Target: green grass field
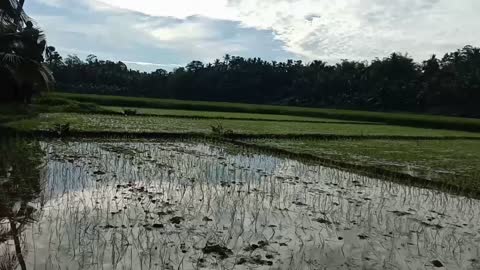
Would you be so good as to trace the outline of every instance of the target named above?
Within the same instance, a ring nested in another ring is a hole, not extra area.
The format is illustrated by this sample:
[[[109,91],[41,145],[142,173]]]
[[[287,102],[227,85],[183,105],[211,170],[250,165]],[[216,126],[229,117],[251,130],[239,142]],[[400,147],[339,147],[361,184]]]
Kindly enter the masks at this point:
[[[143,108],[139,107],[126,107],[102,106],[103,110],[114,112],[121,114],[126,110],[134,110],[138,116],[152,116],[173,117],[205,119],[232,120],[256,120],[294,122],[316,122],[320,123],[324,122],[333,123],[339,122],[340,123],[370,123],[368,122],[364,122],[343,120],[327,118],[307,117],[284,115],[266,114],[244,113],[209,111],[182,110],[168,109]]]
[[[187,101],[145,98],[120,97],[114,96],[87,95],[60,93],[55,93],[56,97],[66,98],[84,102],[89,102],[105,106],[136,107],[187,110],[205,111],[236,112],[260,114],[290,115],[294,116],[315,117],[357,121],[378,122],[397,125],[446,129],[470,131],[480,131],[480,119],[474,119],[454,117],[427,115],[404,113],[390,113],[344,110],[327,109],[296,107],[246,104],[219,102]]]
[[[23,130],[51,130],[55,125],[69,123],[73,131],[82,131],[107,132],[116,131],[136,133],[140,132],[175,133],[203,133],[207,135],[211,132],[211,125],[220,125],[236,134],[271,134],[275,135],[290,134],[316,134],[339,135],[367,136],[371,135],[396,136],[445,137],[465,137],[480,138],[480,133],[446,130],[383,125],[336,123],[314,123],[236,120],[221,120],[157,117],[90,114],[66,113],[43,113],[34,118],[11,123],[7,126]]]
[[[268,146],[296,153],[308,154],[332,160],[336,160],[357,165],[377,167],[400,172],[433,181],[437,181],[459,187],[476,190],[480,190],[480,145],[479,141],[462,140],[456,141],[429,140],[425,141],[397,140],[336,140],[332,141],[316,140],[304,140],[300,141],[286,140],[256,140],[254,144]]]

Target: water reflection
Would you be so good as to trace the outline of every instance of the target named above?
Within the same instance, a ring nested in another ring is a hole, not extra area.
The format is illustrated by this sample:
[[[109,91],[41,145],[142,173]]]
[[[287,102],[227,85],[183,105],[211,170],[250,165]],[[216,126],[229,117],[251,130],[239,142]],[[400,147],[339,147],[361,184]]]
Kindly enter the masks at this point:
[[[480,201],[445,194],[440,192],[403,186],[319,166],[311,166],[291,160],[239,151],[234,153],[225,148],[195,143],[119,143],[49,142],[41,144],[47,156],[42,195],[46,202],[34,225],[24,229],[23,250],[25,265],[28,269],[296,269],[422,269],[443,266],[449,269],[478,269],[480,254]]]
[[[24,259],[24,232],[29,223],[34,222],[37,209],[36,205],[40,196],[42,187],[40,179],[41,178],[40,169],[42,162],[42,152],[38,143],[28,142],[23,140],[8,138],[0,138],[0,248],[0,270],[16,269],[18,265],[22,269],[28,269]]]

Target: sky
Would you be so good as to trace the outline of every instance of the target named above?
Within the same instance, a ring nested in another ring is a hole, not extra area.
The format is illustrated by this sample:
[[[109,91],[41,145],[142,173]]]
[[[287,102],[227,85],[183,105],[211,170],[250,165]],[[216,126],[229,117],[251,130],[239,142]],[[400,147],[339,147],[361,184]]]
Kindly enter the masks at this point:
[[[63,55],[74,54],[84,59],[88,54],[95,54],[98,58],[125,62],[130,68],[145,71],[152,71],[160,68],[170,70],[196,60],[210,62],[227,54],[246,57],[258,57],[271,61],[302,60],[306,62],[322,60],[333,64],[344,59],[364,61],[387,56],[393,52],[407,53],[417,61],[422,61],[433,54],[442,55],[468,45],[479,46],[480,0],[236,0],[26,0],[25,9],[47,36],[47,41]]]

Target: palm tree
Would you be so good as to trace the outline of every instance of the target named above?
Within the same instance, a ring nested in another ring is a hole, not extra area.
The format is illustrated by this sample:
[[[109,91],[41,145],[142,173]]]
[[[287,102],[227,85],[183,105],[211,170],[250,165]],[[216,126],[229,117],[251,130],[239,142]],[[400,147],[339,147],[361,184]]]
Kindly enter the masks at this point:
[[[0,101],[9,102],[20,102],[29,103],[34,94],[44,91],[49,91],[52,86],[54,79],[51,72],[44,63],[44,55],[46,44],[45,38],[41,31],[36,28],[29,17],[25,13],[23,9],[24,0],[0,0],[0,83],[5,86],[0,92]]]

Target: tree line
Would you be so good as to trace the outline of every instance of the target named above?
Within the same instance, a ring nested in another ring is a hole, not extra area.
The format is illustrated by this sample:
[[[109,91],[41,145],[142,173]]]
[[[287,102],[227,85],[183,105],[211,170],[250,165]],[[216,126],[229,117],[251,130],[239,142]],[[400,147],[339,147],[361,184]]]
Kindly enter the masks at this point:
[[[334,65],[319,60],[307,63],[291,60],[280,62],[226,55],[220,60],[205,64],[197,60],[170,72],[161,69],[148,73],[129,69],[124,63],[99,59],[91,54],[84,61],[73,55],[64,58],[51,46],[47,46],[45,36],[23,10],[24,0],[0,0],[0,102],[18,102],[29,103],[34,94],[51,89],[56,81],[56,90],[72,92],[181,99],[291,105],[390,111],[404,111],[438,113],[467,116],[480,116],[480,48],[468,46],[438,58],[434,55],[430,59],[417,63],[408,55],[397,53],[368,62],[344,60]]]
[[[227,55],[220,60],[205,64],[199,61],[194,61],[170,72],[160,69],[150,73],[129,69],[124,63],[105,60],[99,60],[95,55],[89,55],[85,61],[71,54],[64,59],[55,51],[46,60],[57,80],[57,89],[70,92],[196,100],[240,102],[266,104],[276,104],[390,111],[401,111],[424,112],[469,116],[480,116],[480,48],[467,46],[457,51],[445,54],[441,59],[434,56],[418,64],[408,55],[393,53],[387,57],[367,62],[345,60],[333,65],[318,60],[310,63],[290,60],[285,62],[265,61],[259,58],[246,58]]]

